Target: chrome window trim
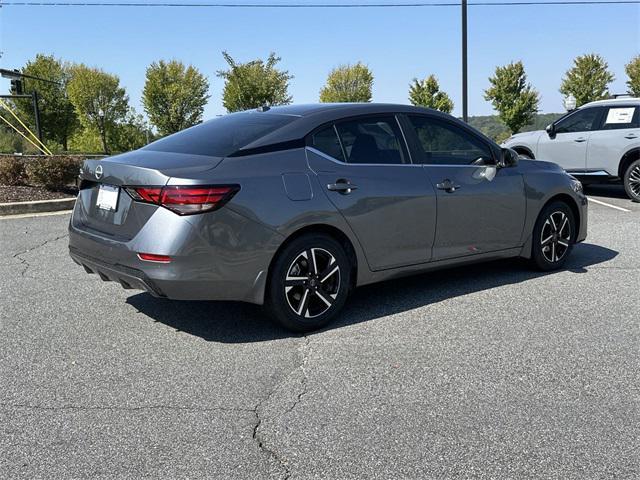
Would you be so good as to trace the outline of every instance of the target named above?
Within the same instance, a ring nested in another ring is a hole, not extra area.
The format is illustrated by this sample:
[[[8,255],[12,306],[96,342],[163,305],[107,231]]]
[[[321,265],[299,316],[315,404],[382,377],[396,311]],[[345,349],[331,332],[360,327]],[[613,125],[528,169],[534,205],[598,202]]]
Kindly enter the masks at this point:
[[[306,145],[305,149],[335,163],[343,166],[356,167],[378,167],[382,166],[391,167],[391,166],[396,167],[400,166],[403,167],[420,167],[424,166],[420,164],[406,163],[353,163],[343,162],[311,146]]]

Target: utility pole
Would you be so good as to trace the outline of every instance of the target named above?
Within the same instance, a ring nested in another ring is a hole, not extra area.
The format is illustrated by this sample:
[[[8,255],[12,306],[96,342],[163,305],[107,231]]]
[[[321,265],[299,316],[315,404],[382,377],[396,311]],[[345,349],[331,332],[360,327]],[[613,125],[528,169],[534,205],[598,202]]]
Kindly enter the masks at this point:
[[[468,81],[467,62],[467,0],[461,0],[462,14],[462,114],[464,122],[468,122],[468,86],[467,79]]]
[[[34,111],[35,126],[37,135],[41,143],[43,143],[43,137],[40,119],[40,112],[38,102],[38,95],[36,90],[33,90],[32,95],[32,100]]]

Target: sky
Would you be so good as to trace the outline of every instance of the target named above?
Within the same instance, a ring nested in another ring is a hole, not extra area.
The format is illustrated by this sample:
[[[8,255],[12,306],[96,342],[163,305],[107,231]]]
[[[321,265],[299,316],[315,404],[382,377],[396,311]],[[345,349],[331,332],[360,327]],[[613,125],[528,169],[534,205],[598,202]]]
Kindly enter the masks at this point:
[[[211,97],[205,110],[204,119],[226,112],[221,102],[223,82],[215,73],[227,66],[220,52],[226,50],[239,62],[266,57],[272,50],[283,59],[279,66],[294,75],[289,90],[295,103],[315,103],[330,70],[341,64],[363,61],[374,73],[373,102],[407,103],[408,88],[412,79],[434,74],[455,103],[454,114],[461,115],[461,24],[459,7],[314,9],[276,8],[146,8],[27,6],[2,5],[0,1],[0,68],[19,68],[38,53],[52,54],[65,60],[84,63],[118,75],[135,109],[143,114],[140,98],[147,65],[160,59],[178,59],[197,68],[209,78]],[[558,91],[562,77],[577,55],[594,52],[604,56],[616,78],[610,88],[613,93],[626,92],[624,65],[634,56],[640,54],[640,5],[469,6],[468,24],[469,115],[493,114],[491,104],[483,99],[483,92],[496,66],[519,60],[523,61],[529,80],[541,94],[540,112],[563,112],[562,96]],[[1,93],[8,93],[9,80],[1,79]],[[253,0],[252,3],[283,3],[283,0]],[[321,3],[317,0],[289,0],[298,3]],[[332,0],[339,3],[367,3],[351,0]],[[171,0],[175,3],[195,3],[195,0]]]

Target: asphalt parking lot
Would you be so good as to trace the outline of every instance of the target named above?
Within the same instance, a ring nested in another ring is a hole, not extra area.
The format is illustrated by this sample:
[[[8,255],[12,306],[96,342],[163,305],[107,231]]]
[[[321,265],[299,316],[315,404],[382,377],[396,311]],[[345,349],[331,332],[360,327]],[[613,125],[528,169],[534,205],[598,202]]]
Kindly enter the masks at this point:
[[[165,302],[88,275],[67,256],[66,215],[0,220],[0,478],[408,478],[587,479],[640,478],[640,205],[629,202],[618,187],[592,187],[588,241],[576,247],[565,270],[546,275],[530,271],[520,262],[506,261],[419,276],[359,289],[332,328],[305,337],[292,335],[268,323],[256,306],[229,303]]]

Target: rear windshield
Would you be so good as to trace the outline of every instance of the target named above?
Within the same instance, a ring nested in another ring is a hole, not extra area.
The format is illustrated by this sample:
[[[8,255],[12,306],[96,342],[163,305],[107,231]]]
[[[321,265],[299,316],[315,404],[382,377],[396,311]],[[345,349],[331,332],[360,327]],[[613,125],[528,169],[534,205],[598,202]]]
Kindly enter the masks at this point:
[[[296,117],[252,111],[224,115],[158,140],[144,147],[147,150],[178,153],[223,157],[231,154],[243,147],[293,121]]]

